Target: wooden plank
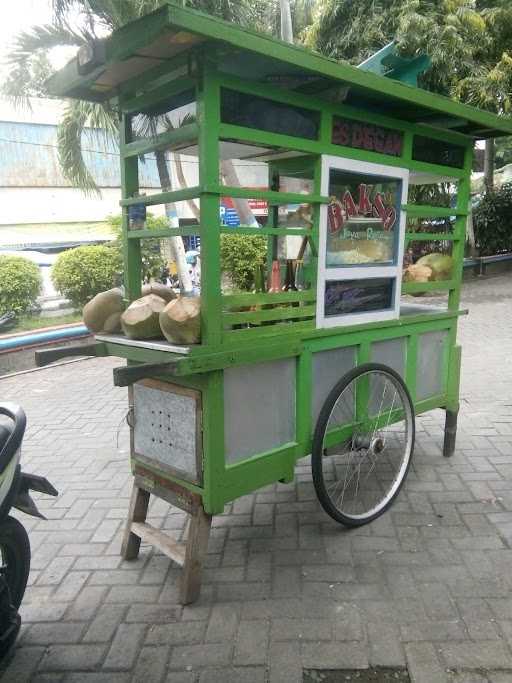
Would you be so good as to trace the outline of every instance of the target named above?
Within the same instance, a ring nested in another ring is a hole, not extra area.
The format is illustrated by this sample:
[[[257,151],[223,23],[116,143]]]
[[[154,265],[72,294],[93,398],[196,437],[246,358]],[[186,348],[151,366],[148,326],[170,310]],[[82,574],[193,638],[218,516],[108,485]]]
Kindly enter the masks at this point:
[[[311,231],[307,228],[281,228],[259,227],[254,228],[245,226],[222,226],[220,228],[220,232],[226,234],[239,234],[253,236],[295,236],[310,235]]]
[[[318,195],[293,193],[268,190],[261,190],[250,188],[238,187],[219,185],[207,185],[203,191],[207,194],[213,194],[220,195],[224,197],[235,198],[258,199],[264,200],[271,204],[281,205],[290,204],[328,204],[331,198]]]
[[[193,187],[172,191],[158,193],[146,196],[129,197],[125,198],[120,201],[120,206],[125,207],[133,205],[139,205],[150,206],[154,205],[179,202],[184,200],[196,198],[200,196],[201,190],[197,185]]]
[[[140,547],[140,536],[132,532],[132,527],[133,523],[143,523],[146,519],[150,496],[149,492],[141,488],[134,482],[132,489],[129,511],[121,548],[121,555],[124,560],[129,560],[136,559],[138,555]]]
[[[131,532],[140,538],[140,540],[157,548],[180,566],[184,567],[186,553],[184,544],[180,543],[167,534],[147,523],[143,522],[133,522],[131,525]]]
[[[428,218],[433,217],[441,217],[464,216],[468,216],[468,211],[451,207],[439,207],[426,205],[406,204],[400,207],[411,216]]]
[[[125,145],[121,152],[124,158],[141,156],[148,153],[160,150],[169,150],[174,149],[182,144],[197,140],[199,133],[199,128],[196,123],[192,123],[146,139],[136,140]]]
[[[203,506],[200,506],[191,518],[186,546],[185,556],[180,588],[180,600],[182,604],[189,604],[195,601],[199,597],[201,586],[201,577],[203,560],[207,552],[212,517],[204,512]]]
[[[416,233],[412,232],[406,232],[405,237],[406,242],[417,241],[455,241],[459,238],[452,233],[426,233],[420,232]]]
[[[316,301],[316,291],[310,290],[270,293],[251,293],[228,295],[222,296],[223,309],[238,306],[247,306],[257,304],[270,304],[291,302],[308,301]]]
[[[158,239],[176,236],[195,235],[200,235],[201,231],[201,226],[197,225],[198,226],[185,226],[177,228],[148,229],[134,230],[128,230],[127,235],[127,239]]]

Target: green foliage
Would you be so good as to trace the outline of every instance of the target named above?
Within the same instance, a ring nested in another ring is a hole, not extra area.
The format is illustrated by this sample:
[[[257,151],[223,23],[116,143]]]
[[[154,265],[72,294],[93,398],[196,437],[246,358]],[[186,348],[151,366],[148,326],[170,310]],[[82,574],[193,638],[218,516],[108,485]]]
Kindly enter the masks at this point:
[[[140,241],[141,251],[141,262],[142,276],[143,280],[147,280],[159,277],[165,264],[160,251],[160,242],[156,239],[144,239]],[[108,216],[107,221],[116,236],[116,240],[113,246],[118,250],[121,258],[122,243],[121,239],[122,233],[122,219],[121,214]],[[148,212],[146,218],[146,229],[150,230],[164,229],[168,227],[168,221],[164,216],[156,217]]]
[[[18,315],[24,313],[34,305],[41,288],[41,277],[38,266],[27,259],[20,256],[13,256],[1,255],[0,260],[0,315],[12,311]]]
[[[52,280],[57,290],[65,297],[69,299],[75,308],[81,307],[100,292],[112,288],[122,269],[122,262],[119,250],[112,246],[98,245],[100,246],[81,246],[61,253],[57,259],[52,270]]]
[[[254,271],[257,264],[264,264],[266,259],[267,245],[266,239],[262,236],[235,235],[221,234],[221,270],[229,276],[234,286],[239,289],[244,290],[250,290],[254,281]]]
[[[484,256],[508,252],[512,252],[512,184],[504,184],[501,189],[495,192],[486,194],[474,210],[473,215],[475,242],[480,254]]]

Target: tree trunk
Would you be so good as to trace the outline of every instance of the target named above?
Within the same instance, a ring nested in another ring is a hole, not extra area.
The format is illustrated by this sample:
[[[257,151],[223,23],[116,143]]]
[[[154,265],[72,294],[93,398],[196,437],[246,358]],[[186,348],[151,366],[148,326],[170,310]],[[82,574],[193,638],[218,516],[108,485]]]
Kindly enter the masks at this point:
[[[170,237],[171,247],[175,260],[182,293],[186,294],[191,293],[193,289],[191,279],[186,261],[184,244],[181,236]],[[168,167],[164,151],[156,151],[156,158],[157,166],[161,187],[163,192],[172,191],[172,185]],[[165,203],[165,212],[171,227],[179,227],[179,222],[176,207],[174,203]]]
[[[176,167],[176,172],[177,178],[181,188],[186,188],[187,184],[183,169],[183,166],[181,160],[181,155],[174,153],[174,159]],[[200,221],[200,210],[198,206],[194,200],[190,199],[191,200],[186,200],[188,205],[197,221]]]
[[[293,29],[292,24],[290,3],[289,0],[280,0],[280,8],[281,30],[281,39],[286,42],[293,43]]]
[[[260,227],[251,209],[247,200],[238,198],[233,198],[233,202],[234,204],[242,225],[246,225],[252,227]],[[221,171],[227,186],[236,187],[240,187],[240,183],[233,162],[229,159],[221,161]]]
[[[495,153],[494,139],[490,138],[485,141],[484,170],[484,182],[486,193],[494,192],[494,175]]]

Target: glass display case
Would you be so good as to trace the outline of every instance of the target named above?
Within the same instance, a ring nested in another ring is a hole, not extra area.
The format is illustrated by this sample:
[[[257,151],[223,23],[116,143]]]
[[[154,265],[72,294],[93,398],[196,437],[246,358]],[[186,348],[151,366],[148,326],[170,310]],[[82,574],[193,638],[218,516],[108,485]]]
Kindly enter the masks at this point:
[[[329,327],[398,317],[405,225],[405,213],[401,207],[406,203],[408,187],[408,170],[328,156],[324,156],[322,164],[322,194],[329,197],[330,202],[321,208],[317,308],[317,327]]]

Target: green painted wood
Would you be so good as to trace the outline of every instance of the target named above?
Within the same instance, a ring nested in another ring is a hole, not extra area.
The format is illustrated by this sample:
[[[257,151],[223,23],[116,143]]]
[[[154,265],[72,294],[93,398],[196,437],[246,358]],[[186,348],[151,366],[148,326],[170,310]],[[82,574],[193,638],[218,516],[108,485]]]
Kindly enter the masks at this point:
[[[452,279],[452,280],[421,283],[413,282],[402,283],[402,294],[408,294],[425,292],[453,290],[457,287],[457,283]]]
[[[222,336],[221,317],[221,280],[220,257],[220,195],[205,191],[207,187],[220,185],[219,162],[220,88],[217,74],[214,67],[209,63],[202,66],[202,75],[197,93],[197,119],[199,131],[199,183],[201,187],[200,201],[201,221],[206,228],[201,235],[201,252],[207,257],[201,259],[201,325],[202,343],[212,346],[220,345]]]
[[[120,201],[120,205],[124,207],[135,205],[139,205],[150,206],[168,203],[174,203],[185,200],[199,198],[202,189],[198,186],[177,190],[157,193],[155,194],[135,197],[131,196],[124,198]],[[137,159],[133,158],[136,163]]]
[[[296,291],[272,293],[271,292],[263,293],[255,293],[227,294],[222,297],[223,308],[229,308],[246,306],[250,306],[256,304],[268,304],[300,302],[308,302],[316,300],[316,292],[312,290],[304,290],[295,292]]]
[[[198,127],[196,123],[191,123],[181,127],[168,131],[146,139],[139,139],[126,145],[121,152],[123,157],[140,156],[160,150],[169,150],[176,149],[186,143],[193,143],[197,140],[199,132]]]
[[[414,403],[416,401],[417,383],[417,372],[418,350],[418,334],[414,333],[406,337],[407,342],[406,347],[405,379],[406,384]]]
[[[226,234],[239,234],[251,236],[279,236],[283,237],[290,236],[301,236],[310,234],[310,230],[306,228],[295,228],[291,227],[287,228],[274,228],[266,227],[254,228],[243,226],[226,226],[220,225],[220,232]]]
[[[199,235],[201,234],[201,226],[196,225],[194,226],[185,226],[177,228],[148,229],[134,230],[128,230],[127,239],[131,240],[142,239],[149,239],[166,238],[176,236]]]
[[[288,193],[269,190],[260,190],[251,188],[237,187],[233,187],[221,185],[209,185],[204,188],[204,193],[213,194],[225,197],[255,199],[265,200],[270,204],[282,205],[287,204],[302,204],[306,203],[311,204],[319,203],[328,204],[330,200],[326,197],[318,195],[313,195],[294,193]]]
[[[140,242],[128,239],[129,225],[128,208],[122,207],[122,241],[124,268],[124,277],[125,295],[128,302],[135,300],[140,296],[141,288],[141,259]],[[139,188],[138,179],[138,158],[125,158],[121,157],[121,185],[122,197],[136,194]],[[131,122],[128,116],[122,114],[120,129],[120,148],[121,152],[131,139]]]
[[[402,205],[402,210],[406,211],[408,215],[418,217],[429,218],[438,217],[467,216],[468,212],[467,207],[465,210],[449,207],[441,207],[411,204]]]
[[[406,242],[417,241],[455,241],[459,239],[452,233],[433,233],[411,232],[406,232],[405,237]]]

